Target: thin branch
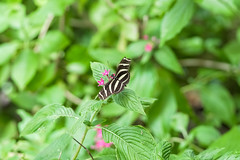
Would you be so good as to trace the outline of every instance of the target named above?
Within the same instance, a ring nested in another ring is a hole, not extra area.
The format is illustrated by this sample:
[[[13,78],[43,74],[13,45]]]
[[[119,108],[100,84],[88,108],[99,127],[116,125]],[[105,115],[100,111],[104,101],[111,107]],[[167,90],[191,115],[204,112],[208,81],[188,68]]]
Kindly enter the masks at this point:
[[[214,69],[221,70],[228,72],[230,72],[232,69],[231,65],[230,65],[226,63],[213,61],[211,60],[197,59],[192,58],[188,59],[184,59],[179,61],[182,66],[187,67],[203,67],[210,68]]]
[[[38,39],[43,39],[45,36],[54,18],[54,15],[51,13],[49,13],[47,18],[44,23],[38,36]],[[34,50],[36,53],[39,49],[37,44],[34,48]]]
[[[81,103],[81,99],[80,99],[69,91],[67,90],[65,93],[65,97],[71,102],[77,105],[79,105]]]
[[[62,159],[61,158],[62,152],[61,150],[58,160]]]
[[[44,23],[41,29],[40,33],[38,37],[38,39],[40,39],[44,38],[49,28],[51,23],[52,23],[54,16],[52,13],[49,13],[47,18]]]
[[[84,141],[86,136],[89,129],[87,126],[84,131],[83,138],[82,136],[81,143],[85,142]],[[73,160],[77,160],[76,159],[80,151],[82,146],[80,145],[78,149],[77,150],[77,151],[74,156],[73,159]],[[89,121],[92,122],[96,115],[97,115],[98,111],[97,109],[96,112],[95,110],[91,117]]]
[[[94,159],[90,152],[86,147],[73,137],[72,137],[75,141],[87,151],[92,160],[94,160]]]

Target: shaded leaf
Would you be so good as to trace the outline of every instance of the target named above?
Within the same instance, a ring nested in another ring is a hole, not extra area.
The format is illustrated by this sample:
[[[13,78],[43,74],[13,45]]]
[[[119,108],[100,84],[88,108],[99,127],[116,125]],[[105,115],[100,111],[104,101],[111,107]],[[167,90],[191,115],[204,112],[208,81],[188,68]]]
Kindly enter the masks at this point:
[[[177,59],[177,58],[174,53],[169,47],[165,46],[161,48],[154,53],[154,56],[158,63],[162,65],[168,69],[176,73],[181,74],[183,73],[182,67],[180,65]]]
[[[11,58],[16,52],[19,46],[19,43],[14,41],[11,42],[7,43],[5,43],[0,45],[0,65],[1,65],[9,61]]]
[[[12,69],[11,76],[13,80],[17,86],[20,90],[23,90],[30,81],[31,81],[35,74],[37,70],[38,64],[38,60],[36,54],[29,50],[24,50],[17,58],[14,63]]]
[[[10,73],[10,66],[7,64],[3,66],[0,66],[0,88],[4,83],[5,82],[6,82],[9,77]]]
[[[193,13],[194,7],[194,2],[191,0],[182,0],[180,1],[176,1],[176,2],[172,8],[164,15],[162,23],[160,30],[161,30],[161,39],[160,37],[161,43],[162,47],[166,41],[172,39],[177,34],[187,25],[191,18]]]

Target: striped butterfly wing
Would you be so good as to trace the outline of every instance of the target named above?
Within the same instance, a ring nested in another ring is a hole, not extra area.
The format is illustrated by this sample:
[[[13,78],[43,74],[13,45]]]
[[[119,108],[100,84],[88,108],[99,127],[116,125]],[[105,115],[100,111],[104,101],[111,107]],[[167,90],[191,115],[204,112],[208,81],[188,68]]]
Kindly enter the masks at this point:
[[[121,92],[128,83],[130,78],[130,74],[129,71],[131,60],[126,58],[123,58],[119,64],[117,70],[115,77],[103,86],[102,90],[99,92],[98,97],[103,100],[105,99],[114,93],[115,94]]]
[[[98,97],[103,100],[107,98],[108,97],[113,94],[112,85],[113,81],[115,81],[115,79],[113,79],[111,80],[103,86],[102,90],[99,92]]]
[[[115,94],[121,92],[124,88],[129,82],[130,78],[130,72],[129,72],[131,60],[126,58],[123,58],[119,64],[117,70],[115,78],[117,80],[114,84],[113,82],[114,88],[114,92]]]

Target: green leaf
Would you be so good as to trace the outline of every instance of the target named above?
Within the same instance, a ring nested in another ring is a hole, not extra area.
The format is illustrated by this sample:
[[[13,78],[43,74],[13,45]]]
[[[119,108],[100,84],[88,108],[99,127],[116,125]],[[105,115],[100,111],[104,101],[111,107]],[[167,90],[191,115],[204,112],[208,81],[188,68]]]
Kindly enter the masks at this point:
[[[3,65],[5,66],[0,66],[0,87],[6,82],[9,77],[10,73],[10,66],[7,64]]]
[[[127,49],[127,57],[131,58],[135,58],[139,57],[143,54],[145,50],[145,46],[148,42],[144,40],[140,40],[135,42],[134,42],[129,45]]]
[[[85,127],[84,121],[88,123],[89,124],[91,124],[89,116],[90,118],[92,114],[97,111],[100,110],[100,109],[102,105],[103,101],[91,100],[88,101],[83,103],[77,108],[77,109],[76,113],[80,115],[80,117],[73,125],[70,131],[71,134],[75,134],[78,130],[83,128],[84,127]]]
[[[2,12],[1,11],[0,21],[0,25],[1,23],[0,28],[0,33],[4,32],[8,27],[9,25],[9,18],[8,18],[11,11],[11,10],[8,4],[6,3],[2,3],[1,1],[0,5],[0,9]]]
[[[154,53],[154,56],[158,63],[162,65],[168,69],[176,73],[181,74],[183,73],[182,67],[180,65],[177,59],[177,58],[174,53],[169,47],[165,46],[161,48]]]
[[[108,67],[101,63],[95,62],[91,62],[91,64],[90,64],[94,79],[97,81],[99,81],[101,80],[102,77],[105,83],[106,81],[107,83],[108,79],[107,77],[102,75],[102,74],[105,70],[109,70]]]
[[[38,101],[44,105],[50,104],[53,103],[58,103],[63,104],[65,100],[65,89],[61,86],[57,84],[48,88],[45,88],[38,96]]]
[[[61,117],[67,117],[72,118],[79,119],[79,115],[78,117],[71,108],[67,108],[59,104],[51,104],[46,106],[41,109],[36,113],[31,121],[29,121],[21,133],[21,137],[22,136],[36,132],[38,130],[39,130],[50,123],[52,123],[52,121],[57,119]]]
[[[232,64],[239,65],[240,63],[239,64],[240,60],[240,42],[236,41],[232,41],[230,42],[226,45],[224,46],[223,50],[225,55],[229,60]]]
[[[230,131],[227,132],[222,136],[214,142],[213,142],[209,148],[209,149],[222,148],[223,148],[222,154],[226,153],[227,152],[233,151],[234,153],[234,151],[239,152],[240,150],[240,142],[239,144],[240,138],[240,128],[239,126],[235,126],[237,127],[233,127]]]
[[[58,52],[64,49],[70,42],[66,36],[61,32],[57,30],[53,30],[48,32],[47,32],[46,36],[41,40],[40,40],[38,48],[40,53],[47,57],[53,53]]]
[[[0,65],[1,65],[8,62],[11,58],[16,52],[19,46],[19,43],[17,42],[11,41],[13,42],[5,43],[1,44],[0,47]]]
[[[163,46],[164,45],[166,41],[171,39],[175,36],[187,25],[191,18],[193,13],[194,7],[194,2],[191,0],[179,0],[181,1],[177,1],[171,9],[171,10],[166,13],[163,18],[162,24],[160,29],[161,31],[161,39],[160,37],[161,42],[161,46]]]
[[[143,97],[139,97],[139,99],[142,105],[150,105],[154,103],[157,99],[155,98]]]
[[[210,145],[214,142],[216,141],[216,139],[220,137],[220,134],[218,130],[211,126],[199,125],[201,126],[198,126],[192,130],[190,134],[194,134],[194,138],[195,136],[197,140],[202,146],[206,147]]]
[[[91,56],[92,57],[98,61],[99,61],[106,64],[116,65],[121,61],[124,56],[124,55],[119,52],[118,50],[114,49],[98,48],[100,49],[91,49],[89,52],[89,53]]]
[[[230,16],[234,15],[234,13],[237,9],[235,5],[234,7],[234,2],[231,0],[226,1],[226,0],[225,1],[217,0],[197,0],[196,2],[203,8],[215,14],[218,14],[226,16]]]
[[[201,88],[201,100],[203,104],[205,111],[206,111],[215,116],[214,118],[218,118],[218,119],[223,121],[224,122],[228,125],[231,126],[235,123],[235,119],[234,112],[235,109],[232,97],[226,89],[220,85],[214,84],[204,87]]]
[[[32,110],[33,107],[38,104],[37,102],[37,98],[36,94],[34,94],[30,92],[23,91],[23,92],[11,94],[10,97],[10,98],[14,104],[15,104],[20,108],[22,108],[26,110]]]
[[[17,86],[20,90],[23,90],[30,81],[31,81],[35,74],[37,70],[38,64],[38,60],[36,54],[29,50],[24,50],[17,58],[14,63],[12,69],[11,76],[13,80]]]
[[[156,145],[154,140],[151,134],[144,128],[140,126],[128,127],[123,127],[116,124],[112,124],[111,126],[105,127],[102,128],[103,137],[104,141],[108,143],[113,142],[116,148],[116,151],[118,159],[122,159],[135,160],[139,159],[143,160],[147,160],[151,159],[152,155],[153,152]]]
[[[133,69],[131,70],[130,79],[128,86],[138,94],[138,96],[145,97],[151,97],[155,96],[156,93],[160,93],[156,90],[156,86],[158,85],[158,78],[157,74],[158,74],[156,67],[151,63],[148,63],[144,65],[135,65]],[[138,87],[141,86],[146,86],[147,84],[147,87]]]
[[[182,136],[187,136],[187,129],[189,121],[189,119],[188,115],[187,115],[183,113],[179,112],[180,113],[177,113],[174,115],[172,117],[171,125],[174,130],[182,133],[184,135]]]
[[[66,147],[71,141],[72,137],[68,134],[64,134],[62,135],[55,140],[39,153],[35,158],[35,160],[50,159],[54,159],[55,157],[55,159],[59,158],[59,156],[66,150],[64,150]]]
[[[104,106],[101,110],[101,116],[109,118],[111,117],[115,117],[119,116],[125,112],[126,110],[126,109],[115,103],[109,103],[105,105]]]
[[[168,160],[170,156],[172,148],[172,144],[170,142],[166,141],[164,141],[162,145],[161,154],[164,160]]]
[[[95,160],[117,160],[115,150],[112,148],[106,148],[104,149],[95,156],[94,157]]]
[[[32,90],[37,90],[37,89],[45,87],[45,85],[49,84],[55,77],[56,75],[56,65],[54,62],[46,66],[34,76],[33,80],[29,83],[28,87]]]
[[[129,89],[126,89],[126,87],[123,91],[113,96],[113,98],[114,102],[132,111],[137,112],[141,114],[145,115],[145,113],[142,105],[138,98],[133,90]]]
[[[123,22],[122,31],[123,33],[128,40],[133,41],[137,40],[139,35],[138,34],[139,30],[138,32],[138,25],[136,23],[130,22],[125,22],[124,24]]]
[[[205,160],[209,160],[216,159],[217,156],[216,155],[224,149],[222,148],[218,149],[208,149],[202,152],[198,155],[195,157],[200,160],[204,159]]]

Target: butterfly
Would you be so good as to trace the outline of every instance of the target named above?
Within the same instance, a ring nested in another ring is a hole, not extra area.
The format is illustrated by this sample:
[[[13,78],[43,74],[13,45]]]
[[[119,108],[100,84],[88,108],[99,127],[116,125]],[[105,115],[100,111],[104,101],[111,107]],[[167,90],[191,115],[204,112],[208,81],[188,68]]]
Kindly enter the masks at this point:
[[[113,94],[116,94],[122,91],[127,84],[128,84],[130,79],[130,75],[129,71],[130,67],[131,59],[124,57],[120,62],[117,68],[117,70],[115,76],[111,75],[112,79],[105,84],[102,89],[98,94],[98,97],[102,100],[106,99],[108,97]]]

